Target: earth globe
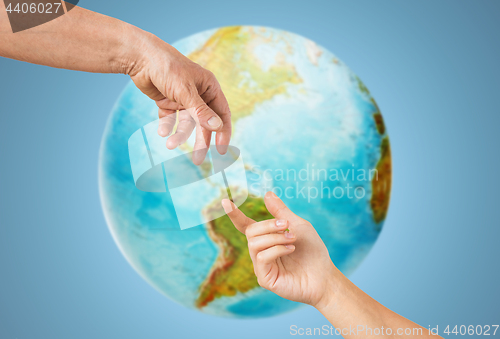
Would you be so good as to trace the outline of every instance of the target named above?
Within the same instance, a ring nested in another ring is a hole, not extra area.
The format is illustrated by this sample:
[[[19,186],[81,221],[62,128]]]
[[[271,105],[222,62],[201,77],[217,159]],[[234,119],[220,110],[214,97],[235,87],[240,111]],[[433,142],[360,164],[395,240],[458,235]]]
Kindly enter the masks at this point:
[[[231,144],[238,147],[244,160],[247,184],[246,200],[239,208],[248,216],[258,221],[272,218],[262,201],[265,192],[272,190],[285,202],[292,211],[312,223],[328,248],[332,261],[344,274],[349,275],[367,255],[380,233],[388,209],[391,185],[391,156],[389,140],[379,108],[362,82],[345,64],[329,51],[304,37],[278,29],[250,26],[233,26],[204,31],[181,40],[173,44],[181,53],[215,74],[229,103],[232,114],[233,134]],[[134,183],[127,145],[129,137],[143,126],[157,119],[157,109],[155,103],[139,91],[131,82],[126,87],[113,108],[102,139],[99,161],[99,184],[102,206],[109,229],[120,250],[135,270],[150,284],[166,296],[180,304],[212,315],[244,318],[267,317],[297,309],[301,304],[286,300],[260,287],[254,274],[245,236],[237,231],[226,215],[192,228],[181,230],[169,192],[147,192],[137,189]],[[221,208],[219,198],[215,197],[202,211],[192,210],[193,214]],[[185,149],[181,147],[171,152],[187,152],[194,141],[190,138]],[[203,197],[199,194],[186,198],[194,201]]]

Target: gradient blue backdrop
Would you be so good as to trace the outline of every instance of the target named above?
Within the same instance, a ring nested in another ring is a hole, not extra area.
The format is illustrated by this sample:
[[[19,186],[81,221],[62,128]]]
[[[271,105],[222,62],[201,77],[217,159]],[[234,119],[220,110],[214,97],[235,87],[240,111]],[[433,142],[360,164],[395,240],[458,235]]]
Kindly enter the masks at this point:
[[[241,3],[234,1],[113,1],[81,0],[81,6],[130,22],[171,42],[209,28],[239,24],[271,26],[304,35],[331,50],[359,75],[375,97],[384,115],[391,139],[394,167],[393,190],[389,215],[380,237],[369,256],[352,276],[354,282],[384,305],[425,326],[467,325],[500,324],[499,223],[500,68],[499,63],[500,3],[495,1],[299,1],[256,1]],[[100,75],[53,69],[0,58],[0,338],[279,338],[290,337],[289,326],[318,327],[328,322],[311,306],[276,318],[257,320],[220,319],[183,308],[161,295],[144,281],[127,263],[112,240],[101,211],[97,182],[97,164],[99,145],[108,114],[128,79],[125,75]]]

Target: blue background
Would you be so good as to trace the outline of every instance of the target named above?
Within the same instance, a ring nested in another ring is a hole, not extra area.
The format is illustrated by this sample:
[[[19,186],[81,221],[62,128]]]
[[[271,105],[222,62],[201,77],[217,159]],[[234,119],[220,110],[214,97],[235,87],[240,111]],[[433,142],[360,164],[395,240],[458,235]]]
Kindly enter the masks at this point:
[[[381,235],[369,256],[351,277],[356,284],[384,305],[426,327],[438,325],[441,333],[446,325],[500,324],[499,254],[499,150],[500,141],[499,64],[500,3],[493,1],[355,1],[254,1],[245,3],[194,1],[108,1],[84,0],[82,6],[126,21],[152,32],[168,42],[214,27],[243,24],[271,26],[300,34],[317,42],[333,52],[361,77],[377,101],[385,118],[392,144],[394,172],[390,211]],[[0,270],[0,338],[275,338],[290,337],[289,326],[318,327],[328,323],[315,309],[308,307],[277,317],[259,320],[240,320],[217,318],[183,308],[161,295],[144,281],[127,263],[112,240],[101,211],[97,182],[97,161],[101,136],[110,110],[128,80],[127,76],[91,74],[55,69],[0,58]]]

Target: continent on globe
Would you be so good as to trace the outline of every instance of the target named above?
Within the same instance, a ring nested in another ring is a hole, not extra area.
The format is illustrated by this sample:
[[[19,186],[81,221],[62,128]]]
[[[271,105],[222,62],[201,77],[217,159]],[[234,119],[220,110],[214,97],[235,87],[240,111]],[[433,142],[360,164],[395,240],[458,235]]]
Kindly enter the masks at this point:
[[[356,77],[360,91],[369,98],[373,105],[373,118],[375,122],[378,133],[383,137],[380,147],[380,151],[381,155],[376,167],[377,172],[377,176],[372,179],[372,189],[373,191],[370,203],[373,211],[373,216],[376,223],[379,224],[385,219],[389,206],[392,176],[392,165],[390,145],[382,115],[377,104],[371,95],[368,89],[358,77]]]
[[[208,222],[208,232],[213,241],[220,247],[219,254],[208,277],[200,288],[200,294],[196,302],[196,306],[201,308],[205,306],[216,298],[224,296],[228,297],[233,296],[238,292],[244,293],[259,286],[253,269],[253,265],[249,254],[246,237],[236,229],[227,215]],[[259,221],[271,219],[272,215],[267,211],[263,199],[259,197],[248,197],[244,205],[240,206],[241,211],[254,220]],[[210,214],[215,212],[219,213],[222,209],[221,203],[222,197],[216,200],[204,210],[204,213]]]
[[[288,85],[302,82],[293,65],[282,61],[274,63],[267,70],[263,68],[253,50],[259,43],[261,39],[266,42],[255,30],[266,30],[262,28],[250,28],[242,26],[231,26],[218,29],[200,48],[189,54],[188,58],[214,73],[220,84],[231,110],[233,123],[239,119],[249,115],[253,112],[256,105],[271,99],[277,95],[287,93]]]

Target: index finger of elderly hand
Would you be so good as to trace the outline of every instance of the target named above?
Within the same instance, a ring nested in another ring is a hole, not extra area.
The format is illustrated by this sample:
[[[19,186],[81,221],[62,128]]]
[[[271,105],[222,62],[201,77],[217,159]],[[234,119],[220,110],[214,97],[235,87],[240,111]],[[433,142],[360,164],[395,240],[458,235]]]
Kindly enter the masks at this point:
[[[216,145],[217,149],[220,154],[225,154],[227,151],[227,147],[230,142],[232,131],[231,118],[231,114],[227,100],[222,91],[223,90],[219,90],[214,99],[208,104],[221,119],[223,123],[221,130],[216,133]]]
[[[175,125],[177,115],[175,111],[172,113],[166,113],[161,109],[159,109],[159,117],[160,115],[158,130],[158,134],[162,137],[166,137],[170,135]]]
[[[179,122],[175,133],[168,139],[166,144],[168,149],[172,150],[178,146],[186,141],[190,136],[196,125],[195,121],[187,113],[187,116],[184,110],[179,113]]]
[[[258,236],[271,233],[275,233],[280,231],[284,231],[288,226],[288,222],[285,220],[269,219],[271,220],[267,220],[255,223],[247,227],[246,233],[247,239]]]
[[[255,222],[254,220],[248,217],[236,207],[237,206],[228,199],[222,199],[222,205],[225,212],[231,220],[235,226],[241,233],[245,234],[247,227]]]

